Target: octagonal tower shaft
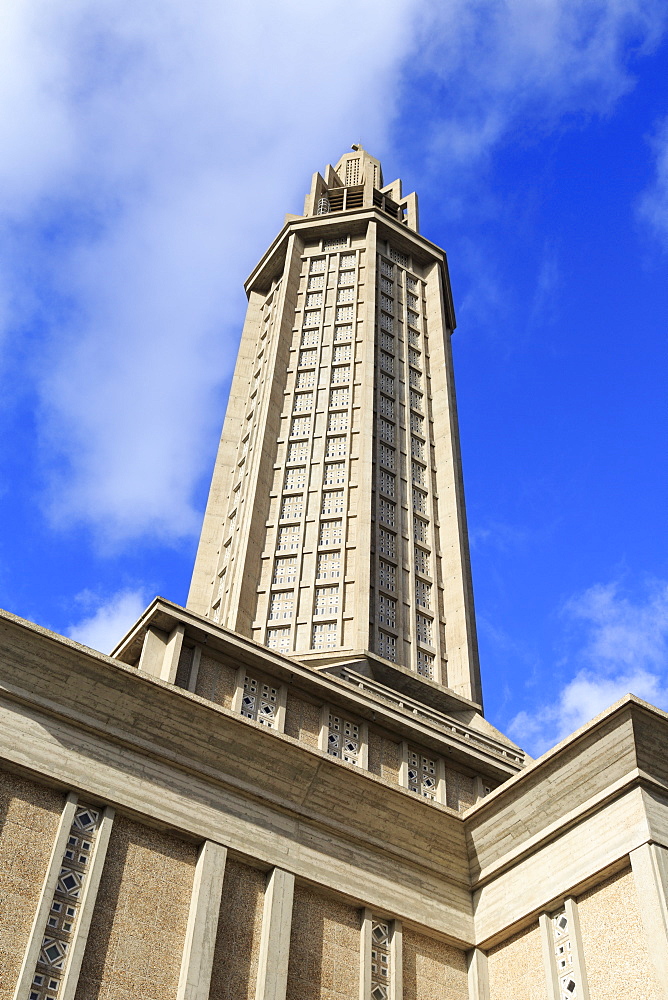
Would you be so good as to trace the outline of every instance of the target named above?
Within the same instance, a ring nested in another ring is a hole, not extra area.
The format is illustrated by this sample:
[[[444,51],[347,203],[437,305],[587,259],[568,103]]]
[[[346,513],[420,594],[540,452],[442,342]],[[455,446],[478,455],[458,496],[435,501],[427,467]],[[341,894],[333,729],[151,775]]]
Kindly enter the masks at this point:
[[[273,649],[328,670],[341,663],[404,689],[408,673],[428,685],[441,685],[480,706],[481,695],[450,340],[455,325],[445,253],[418,234],[416,195],[402,196],[400,180],[383,188],[380,163],[358,147],[314,179],[302,216],[287,216],[286,224],[247,282],[248,306],[187,606]]]

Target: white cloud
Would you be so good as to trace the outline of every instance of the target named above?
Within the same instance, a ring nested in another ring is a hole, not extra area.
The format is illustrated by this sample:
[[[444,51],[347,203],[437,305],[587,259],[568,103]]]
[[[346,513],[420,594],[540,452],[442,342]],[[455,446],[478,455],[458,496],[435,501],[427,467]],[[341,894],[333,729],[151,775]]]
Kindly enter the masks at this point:
[[[440,104],[439,114],[432,117],[430,150],[435,163],[460,163],[470,170],[473,159],[485,155],[512,129],[529,133],[565,115],[606,112],[617,99],[634,85],[629,66],[634,56],[647,53],[657,45],[666,26],[666,6],[656,0],[504,0],[453,0],[443,5],[422,7],[420,62],[424,76],[431,76],[429,98]]]
[[[668,118],[664,118],[659,124],[651,143],[655,156],[655,176],[652,184],[639,201],[639,213],[641,218],[648,223],[663,242],[668,246]]]
[[[222,413],[221,382],[230,372],[245,305],[241,282],[280,226],[286,209],[299,209],[313,172],[361,137],[373,148],[381,148],[394,94],[390,78],[408,43],[408,0],[375,0],[363,5],[344,3],[336,11],[295,2],[225,5],[206,0],[194,8],[175,0],[137,4],[126,0],[81,0],[65,5],[15,0],[10,6],[1,44],[6,59],[0,86],[0,145],[4,151],[0,175],[5,193],[0,204],[0,289],[6,289],[0,312],[12,334],[31,320],[48,330],[48,338],[35,341],[31,365],[41,396],[40,425],[45,465],[50,474],[49,508],[57,520],[91,522],[106,545],[147,532],[169,540],[198,529],[191,496]]]
[[[291,0],[234,5],[203,0],[194,7],[177,0],[73,0],[65,5],[41,0],[6,0],[0,46],[0,149],[0,332],[25,339],[22,367],[10,353],[14,382],[35,379],[40,401],[38,425],[49,488],[46,505],[56,521],[89,523],[102,544],[113,545],[150,534],[168,542],[197,531],[199,519],[191,501],[222,415],[222,384],[230,372],[244,309],[241,282],[280,226],[285,210],[299,210],[311,174],[358,139],[378,153],[391,148],[391,120],[402,93],[424,114],[426,132],[412,148],[428,147],[439,166],[486,151],[518,121],[534,123],[569,109],[604,108],[631,84],[623,51],[632,42],[649,47],[660,33],[663,5],[641,0],[489,0],[418,4],[415,0],[375,0],[340,3],[336,11]]]
[[[66,633],[70,638],[91,648],[108,654],[133,624],[135,623],[147,605],[143,590],[129,590],[119,591],[103,603],[99,603],[93,595],[86,593],[79,596],[80,602],[87,605],[97,604],[95,611],[76,623],[69,626]]]
[[[632,693],[660,707],[668,708],[668,584],[654,582],[640,601],[621,595],[618,584],[596,585],[567,603],[564,612],[570,627],[575,632],[575,646],[556,667],[552,681],[552,698],[531,710],[518,713],[509,726],[509,733],[538,755],[587,722],[627,693]]]

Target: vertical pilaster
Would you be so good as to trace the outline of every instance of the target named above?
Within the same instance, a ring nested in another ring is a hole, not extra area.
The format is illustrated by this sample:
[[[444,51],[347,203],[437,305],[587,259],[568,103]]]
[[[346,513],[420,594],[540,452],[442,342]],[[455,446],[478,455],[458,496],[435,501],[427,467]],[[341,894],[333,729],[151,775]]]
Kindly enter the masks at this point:
[[[431,410],[434,428],[438,429],[434,436],[439,521],[440,559],[436,559],[437,581],[443,585],[442,611],[447,625],[447,677],[442,677],[442,683],[478,703],[482,700],[467,527],[449,323],[453,322],[445,310],[448,296],[447,273],[443,265],[434,263],[426,283],[426,305],[429,334],[430,367],[433,372]]]
[[[668,849],[657,844],[647,843],[629,853],[632,872],[649,953],[654,964],[659,982],[663,984],[665,996],[668,997]]]
[[[161,630],[149,626],[145,634],[141,653],[138,665],[139,670],[157,677],[161,676],[162,667],[164,661],[167,638],[167,634]]]
[[[29,994],[44,935],[46,925],[60,871],[63,856],[74,817],[78,798],[76,794],[69,793],[64,806],[50,858],[24,958],[14,994],[14,1000],[24,1000]]]
[[[180,655],[182,650],[185,628],[185,624],[179,624],[172,630],[167,640],[161,671],[159,676],[163,680],[173,683],[175,682]]]
[[[552,924],[550,917],[547,913],[542,913],[539,918],[542,950],[545,975],[548,994],[548,1000],[560,1000],[558,993],[558,981]]]
[[[366,908],[362,912],[362,921],[360,939],[360,1000],[403,1000],[403,937],[401,921],[375,917],[370,909]]]
[[[543,956],[549,1000],[561,1000],[563,995],[571,995],[563,991],[570,989],[568,983],[571,978],[575,985],[577,1000],[589,1000],[589,995],[577,906],[573,898],[569,897],[565,899],[563,911],[552,915],[542,913],[539,918]]]
[[[391,1000],[403,1000],[403,934],[401,921],[395,919],[392,923],[390,946],[390,996]]]
[[[58,1000],[74,1000],[86,947],[110,837],[115,811],[112,807],[107,806],[103,813],[90,860],[90,868],[82,890],[78,921],[70,950],[70,954],[63,978]]]
[[[568,922],[572,945],[572,954],[573,968],[579,990],[578,1000],[589,1000],[589,994],[579,917],[576,901],[571,897],[567,897],[564,904],[564,909]]]
[[[195,872],[177,995],[177,1000],[208,1000],[211,980],[227,852],[225,846],[206,840],[201,847]]]
[[[360,938],[360,989],[359,1000],[370,1000],[371,994],[372,927],[373,919],[371,909],[365,908],[362,912],[362,918]]]
[[[202,647],[199,645],[195,645],[193,652],[193,656],[187,688],[188,691],[192,692],[196,692],[198,678],[201,661],[202,651]]]
[[[468,974],[468,988],[469,1000],[490,1000],[487,956],[485,952],[478,948],[474,948],[467,956]]]
[[[268,879],[265,893],[256,990],[256,1000],[285,1000],[286,995],[294,887],[294,875],[279,868],[274,868]]]
[[[400,749],[401,755],[399,773],[399,783],[403,788],[408,788],[409,784],[408,779],[408,742],[405,740],[400,743]]]
[[[377,241],[377,224],[370,220],[367,228],[364,264],[365,268],[364,305],[361,315],[362,323],[357,325],[354,334],[357,340],[361,331],[363,340],[356,353],[361,364],[355,366],[354,393],[359,395],[361,432],[358,436],[359,448],[357,479],[357,526],[355,560],[355,631],[354,648],[363,650],[370,648],[369,636],[370,618],[376,614],[370,607],[371,595],[371,565],[372,527],[371,521],[373,474],[373,431],[374,409]]]
[[[302,241],[294,232],[288,238],[281,282],[275,306],[276,326],[265,348],[266,359],[257,404],[256,423],[259,433],[254,447],[246,458],[243,489],[243,504],[239,504],[232,546],[231,561],[228,569],[229,587],[221,623],[252,638],[257,599],[257,589],[262,577],[263,555],[266,542],[266,526],[275,471],[276,443],[280,436],[281,421],[294,322],[300,284]],[[258,316],[255,330],[250,332],[256,341],[261,323]]]
[[[45,996],[56,997],[60,1000],[74,1000],[112,826],[114,810],[108,806],[100,816],[99,810],[80,804],[76,793],[69,793],[64,807],[13,1000],[25,1000],[30,996],[43,1000]]]

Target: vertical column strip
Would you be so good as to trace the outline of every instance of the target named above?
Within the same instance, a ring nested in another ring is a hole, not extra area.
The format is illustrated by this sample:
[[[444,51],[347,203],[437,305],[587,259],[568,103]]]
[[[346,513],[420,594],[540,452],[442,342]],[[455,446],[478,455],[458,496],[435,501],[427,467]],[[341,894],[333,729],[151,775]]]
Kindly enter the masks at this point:
[[[398,920],[393,920],[391,928],[390,951],[390,996],[391,1000],[403,1000],[403,936],[402,923]]]
[[[572,946],[572,955],[573,969],[577,985],[577,1000],[589,1000],[589,992],[584,957],[578,910],[575,898],[567,897],[564,904],[564,911],[567,917]]]
[[[227,848],[212,841],[205,841],[200,850],[194,877],[186,934],[177,995],[177,1000],[208,1000],[210,988],[226,862]]]
[[[545,971],[550,1000],[560,1000],[565,995],[577,1000],[589,1000],[589,995],[576,901],[571,897],[566,897],[563,908],[552,914],[542,913],[539,919]]]
[[[25,1000],[29,995],[42,942],[60,871],[63,856],[74,817],[78,798],[76,794],[70,792],[67,797],[60,820],[43,885],[24,958],[14,994],[14,1000]]]
[[[99,808],[82,804],[75,793],[70,793],[65,804],[26,953],[14,996],[15,1000],[72,1000],[75,994],[110,832],[114,812],[109,807],[103,814]]]
[[[468,972],[468,986],[469,1000],[490,1000],[488,968],[487,954],[482,950],[478,948],[474,948],[467,956]]]
[[[364,650],[370,648],[369,633],[371,590],[371,547],[373,543],[371,518],[373,477],[374,415],[376,316],[377,285],[376,281],[377,227],[375,221],[368,221],[364,258],[364,304],[358,315],[353,334],[358,348],[351,389],[354,403],[360,403],[360,433],[358,437],[359,452],[356,475],[358,523],[356,529],[355,564],[355,633],[352,648]],[[359,319],[361,323],[362,342],[358,343],[360,332]],[[377,648],[375,638],[372,648]]]
[[[195,693],[196,691],[199,672],[202,654],[202,647],[199,645],[195,645],[189,678],[187,688],[188,691]]]
[[[59,995],[59,1000],[74,1000],[91,925],[96,900],[109,842],[115,811],[112,807],[108,806],[104,811],[94,844],[89,871],[83,886],[78,919],[67,965],[65,970]]]
[[[372,949],[372,913],[369,908],[365,908],[362,912],[362,920],[360,938],[360,1000],[369,1000],[371,993],[371,971]]]
[[[540,932],[544,967],[548,996],[548,1000],[559,1000],[558,993],[558,980],[551,917],[546,913],[541,913],[539,919]]]
[[[185,625],[181,623],[175,626],[169,635],[166,643],[163,660],[159,676],[161,679],[173,684],[175,682],[179,660],[183,646],[183,640],[185,632]]]
[[[668,851],[663,846],[647,843],[630,852],[632,872],[648,949],[657,973],[659,982],[668,984]]]
[[[294,875],[279,868],[274,868],[269,877],[265,892],[262,926],[259,954],[256,992],[256,1000],[285,1000],[287,989],[287,982],[294,889]]]

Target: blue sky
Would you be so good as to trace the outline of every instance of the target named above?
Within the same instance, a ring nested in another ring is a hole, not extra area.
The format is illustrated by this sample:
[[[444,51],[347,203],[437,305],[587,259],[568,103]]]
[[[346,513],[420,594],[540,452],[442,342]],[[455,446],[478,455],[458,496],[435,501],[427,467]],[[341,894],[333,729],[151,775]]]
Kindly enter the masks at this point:
[[[420,200],[422,232],[448,251],[459,325],[454,342],[466,489],[487,716],[538,754],[629,690],[668,709],[668,559],[666,545],[666,366],[668,314],[668,10],[652,0],[453,0],[443,3],[391,0],[339,5],[338,14],[300,2],[257,2],[232,11],[212,2],[9,2],[0,43],[0,376],[1,383],[0,606],[99,648],[108,649],[157,592],[183,604],[244,309],[243,281],[290,211],[299,212],[311,175],[360,139]]]

